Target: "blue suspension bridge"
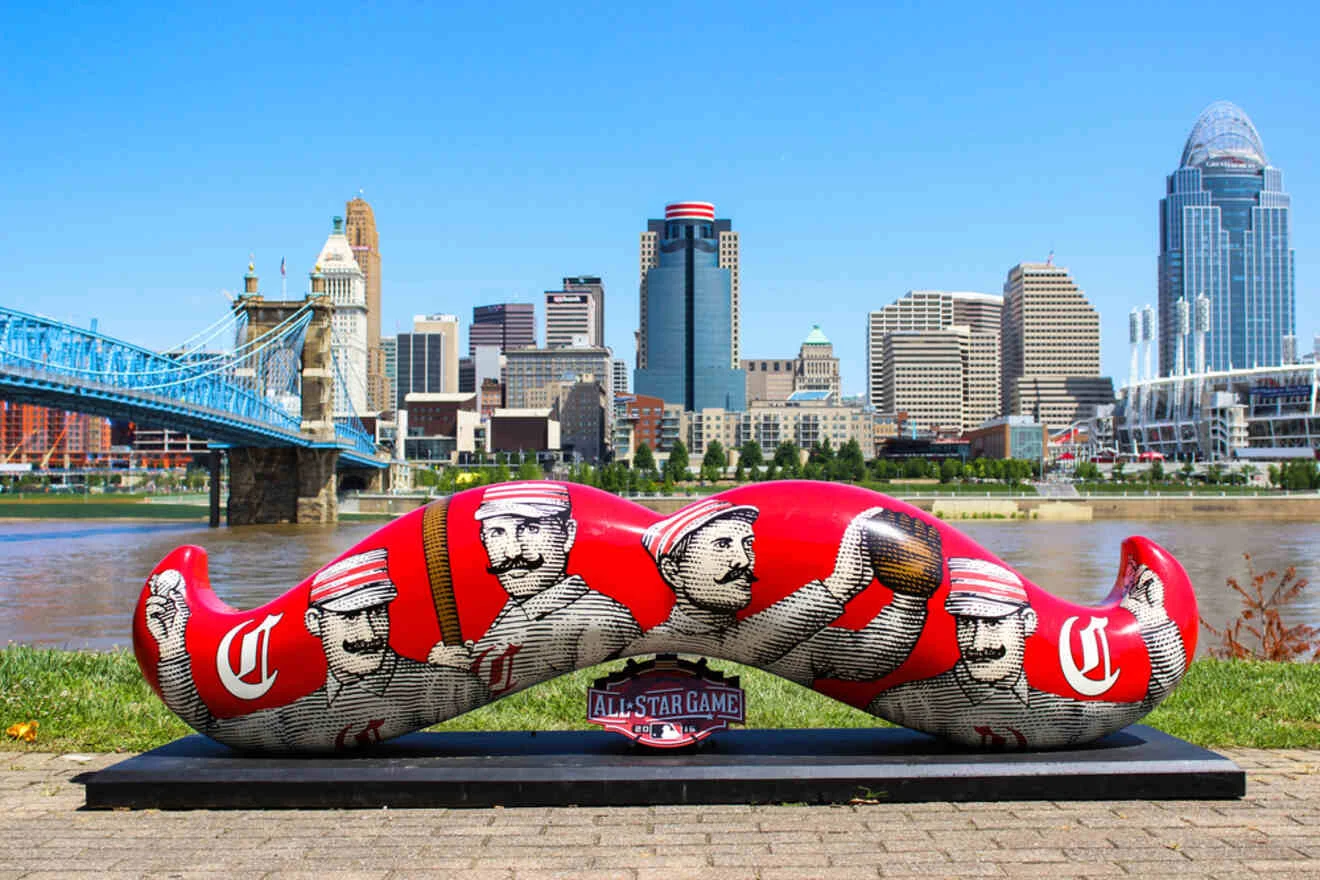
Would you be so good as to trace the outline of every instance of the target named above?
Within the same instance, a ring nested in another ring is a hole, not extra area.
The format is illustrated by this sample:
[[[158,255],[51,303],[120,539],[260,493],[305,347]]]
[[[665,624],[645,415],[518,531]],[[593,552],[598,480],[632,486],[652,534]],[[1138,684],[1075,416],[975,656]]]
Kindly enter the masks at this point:
[[[0,398],[113,418],[207,437],[220,449],[288,449],[332,453],[335,469],[382,469],[388,466],[356,412],[344,377],[354,375],[351,365],[340,362],[339,347],[330,345],[332,308],[327,297],[314,294],[301,303],[268,303],[259,296],[241,297],[222,319],[164,354],[51,318],[0,307]],[[305,351],[310,326],[316,334],[321,357]],[[254,323],[249,316],[265,308],[277,317]],[[304,402],[306,388],[322,397],[321,404]],[[308,370],[313,361],[333,369]]]

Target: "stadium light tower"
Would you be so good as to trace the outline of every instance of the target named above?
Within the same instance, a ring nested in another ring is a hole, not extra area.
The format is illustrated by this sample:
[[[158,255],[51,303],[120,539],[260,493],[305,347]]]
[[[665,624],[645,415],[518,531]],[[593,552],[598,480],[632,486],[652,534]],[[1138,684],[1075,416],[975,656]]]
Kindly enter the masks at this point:
[[[1142,309],[1141,326],[1142,341],[1144,348],[1144,378],[1149,379],[1154,379],[1153,356],[1155,333],[1155,309],[1149,304]]]
[[[1140,329],[1141,325],[1141,309],[1133,308],[1129,314],[1130,356],[1129,385],[1136,385],[1140,379],[1139,370],[1139,347],[1141,343]]]
[[[1185,297],[1179,299],[1176,303],[1175,317],[1177,330],[1175,360],[1174,366],[1176,375],[1183,375],[1187,374],[1186,341],[1191,331],[1191,309]]]
[[[1206,335],[1210,330],[1211,322],[1210,299],[1205,294],[1201,294],[1196,297],[1194,315],[1195,363],[1195,371],[1199,374],[1204,373],[1206,369],[1205,348]]]

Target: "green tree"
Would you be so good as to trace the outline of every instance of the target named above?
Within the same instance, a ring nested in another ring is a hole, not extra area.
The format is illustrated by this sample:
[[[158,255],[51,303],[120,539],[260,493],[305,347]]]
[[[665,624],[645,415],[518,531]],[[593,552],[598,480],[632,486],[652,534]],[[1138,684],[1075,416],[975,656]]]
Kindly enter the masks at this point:
[[[713,482],[721,478],[727,463],[727,457],[721,443],[717,440],[712,440],[707,446],[703,459],[701,468],[702,478]]]
[[[1184,482],[1190,482],[1195,470],[1193,463],[1189,460],[1183,464],[1179,471]]]
[[[1095,463],[1087,461],[1077,465],[1074,474],[1076,480],[1090,482],[1099,481],[1100,475],[1099,469]]]
[[[866,463],[860,446],[855,438],[851,438],[843,444],[835,457],[833,475],[835,479],[857,482],[865,481],[866,475]]]
[[[637,447],[634,459],[634,467],[646,474],[651,475],[655,473],[656,469],[656,462],[653,452],[647,443],[643,441]]]
[[[1217,464],[1212,464],[1207,468],[1206,475],[1206,482],[1216,486],[1222,482],[1223,474],[1223,468]]]
[[[742,459],[740,457],[735,468],[734,478],[737,483],[741,483],[745,481],[747,477]]]
[[[927,477],[929,472],[928,462],[924,459],[920,458],[912,458],[903,462],[903,476],[910,479],[923,479]]]
[[[1125,481],[1125,477],[1124,473],[1125,463],[1121,460],[1115,462],[1111,472],[1111,479],[1113,482],[1120,483]]]
[[[739,450],[740,463],[749,468],[756,468],[764,465],[764,459],[759,442],[749,440],[742,445]]]
[[[1159,460],[1153,461],[1148,471],[1148,478],[1149,482],[1163,482],[1165,479],[1165,473],[1163,465]]]
[[[940,465],[940,473],[939,478],[941,483],[948,484],[961,477],[962,471],[962,464],[958,460],[949,458],[942,461]]]
[[[520,480],[538,480],[545,476],[534,455],[530,457],[524,457],[518,468],[517,477]]]
[[[816,465],[824,470],[828,470],[830,465],[834,459],[834,451],[828,437],[822,437],[812,448],[809,452],[808,459],[808,463]]]
[[[872,461],[871,468],[872,478],[878,482],[888,482],[896,476],[896,468],[894,462],[887,459],[878,458]]]
[[[689,456],[685,445],[682,440],[678,438],[671,449],[664,468],[666,481],[672,484],[686,480],[688,476]]]
[[[784,441],[777,445],[773,463],[781,473],[783,478],[787,479],[800,475],[800,451],[798,446],[791,441]]]

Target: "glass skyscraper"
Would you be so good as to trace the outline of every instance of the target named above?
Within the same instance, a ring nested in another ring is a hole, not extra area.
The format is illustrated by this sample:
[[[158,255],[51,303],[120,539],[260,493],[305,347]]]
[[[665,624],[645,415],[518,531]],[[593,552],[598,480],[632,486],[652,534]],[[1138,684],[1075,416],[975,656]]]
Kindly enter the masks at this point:
[[[646,361],[636,372],[634,387],[638,394],[655,396],[690,411],[712,408],[739,411],[746,409],[745,371],[732,368],[732,270],[719,264],[720,223],[727,227],[727,221],[716,221],[714,205],[702,202],[684,202],[667,205],[664,224],[658,227],[656,265],[645,272],[644,326]]]
[[[1201,112],[1186,142],[1179,167],[1167,180],[1167,193],[1160,203],[1161,250],[1159,259],[1160,373],[1167,376],[1197,369],[1197,330],[1204,334],[1204,368],[1209,370],[1280,365],[1284,360],[1285,338],[1295,337],[1294,253],[1290,241],[1289,196],[1283,191],[1282,172],[1269,164],[1259,135],[1245,112],[1230,102],[1216,102]],[[1208,321],[1203,310],[1199,327],[1192,324],[1198,297],[1208,298]]]

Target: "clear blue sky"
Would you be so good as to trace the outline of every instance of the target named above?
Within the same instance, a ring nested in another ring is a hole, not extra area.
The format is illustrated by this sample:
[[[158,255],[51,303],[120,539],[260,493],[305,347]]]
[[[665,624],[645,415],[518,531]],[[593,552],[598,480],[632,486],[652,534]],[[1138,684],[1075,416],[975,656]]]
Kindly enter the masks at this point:
[[[176,343],[222,315],[222,289],[237,290],[252,251],[267,295],[279,293],[279,262],[288,258],[290,293],[300,293],[331,222],[360,187],[374,207],[382,242],[384,330],[406,329],[417,312],[457,312],[466,331],[473,305],[505,300],[538,302],[564,275],[599,274],[607,286],[607,342],[631,364],[637,313],[638,234],[669,200],[706,199],[741,232],[744,356],[791,357],[814,321],[836,343],[848,394],[865,390],[865,315],[917,287],[1000,292],[1009,266],[1055,253],[1102,312],[1103,368],[1120,383],[1127,377],[1127,311],[1156,299],[1157,203],[1197,114],[1214,99],[1234,100],[1251,116],[1292,197],[1300,348],[1320,329],[1316,292],[1320,279],[1320,95],[1316,50],[1320,19],[1312,4],[1044,4],[1013,9],[986,3],[821,9],[805,3],[613,4],[308,4],[288,7],[118,4],[45,9],[4,0],[0,222],[7,281],[0,303],[84,324],[96,316],[105,332],[158,348]]]

